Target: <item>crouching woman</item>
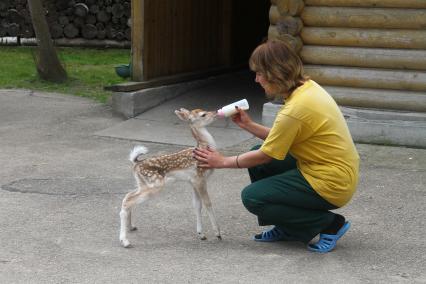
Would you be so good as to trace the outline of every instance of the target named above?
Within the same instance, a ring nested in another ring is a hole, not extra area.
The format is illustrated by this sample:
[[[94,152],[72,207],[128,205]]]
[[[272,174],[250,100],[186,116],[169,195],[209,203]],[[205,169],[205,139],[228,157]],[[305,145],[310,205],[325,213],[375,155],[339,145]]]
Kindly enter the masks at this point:
[[[269,99],[282,100],[284,104],[275,119],[271,129],[253,121],[246,112],[240,109],[232,119],[241,128],[264,140],[263,144],[255,147],[248,152],[236,156],[226,157],[212,149],[195,149],[194,156],[199,162],[199,167],[210,168],[247,168],[252,183],[242,190],[242,201],[247,210],[256,215],[260,226],[273,225],[273,227],[254,236],[254,240],[262,242],[287,241],[301,241],[308,244],[308,249],[315,252],[325,253],[334,249],[337,242],[349,229],[350,223],[341,215],[330,211],[343,206],[351,200],[358,183],[359,157],[342,113],[332,97],[318,84],[303,74],[303,65],[297,54],[285,43],[273,40],[262,44],[255,49],[249,61],[250,67],[256,74],[255,81],[261,85]],[[319,234],[319,240],[313,244],[309,242]]]

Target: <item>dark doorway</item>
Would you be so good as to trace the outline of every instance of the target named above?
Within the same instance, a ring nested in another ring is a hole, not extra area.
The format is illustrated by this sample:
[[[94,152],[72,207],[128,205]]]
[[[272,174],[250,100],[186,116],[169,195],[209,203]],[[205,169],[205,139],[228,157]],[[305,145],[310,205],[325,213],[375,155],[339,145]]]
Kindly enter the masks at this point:
[[[241,0],[233,0],[232,25],[232,35],[231,60],[232,64],[246,63],[251,53],[257,45],[267,38],[269,25],[269,10],[271,5],[270,0],[257,0],[253,1]]]

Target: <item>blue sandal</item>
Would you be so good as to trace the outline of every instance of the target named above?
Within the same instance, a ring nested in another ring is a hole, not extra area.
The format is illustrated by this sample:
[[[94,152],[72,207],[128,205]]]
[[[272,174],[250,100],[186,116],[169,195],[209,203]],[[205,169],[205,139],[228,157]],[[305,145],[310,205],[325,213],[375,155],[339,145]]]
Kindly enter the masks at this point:
[[[320,234],[320,238],[318,242],[314,244],[308,244],[308,248],[309,250],[314,252],[325,253],[329,252],[334,249],[338,240],[349,230],[350,226],[350,222],[345,222],[345,224],[339,230],[336,235],[324,234]]]
[[[281,229],[280,229],[275,226],[272,229],[264,231],[261,233],[254,236],[253,239],[254,241],[263,242],[268,242],[287,241],[296,241],[298,240],[294,238],[289,235]]]

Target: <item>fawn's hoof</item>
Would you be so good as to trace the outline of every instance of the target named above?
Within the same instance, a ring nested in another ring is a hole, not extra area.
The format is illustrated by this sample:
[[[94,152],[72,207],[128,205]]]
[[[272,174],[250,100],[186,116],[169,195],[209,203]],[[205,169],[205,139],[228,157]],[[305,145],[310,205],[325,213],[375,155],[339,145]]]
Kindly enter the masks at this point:
[[[202,233],[198,233],[198,236],[200,240],[207,240],[206,236]]]
[[[120,240],[121,245],[125,248],[131,248],[132,246],[128,240]]]
[[[130,229],[130,231],[136,231],[137,229],[137,227],[133,226],[131,226]]]
[[[218,240],[222,240],[222,236],[220,235],[218,235],[216,236]]]

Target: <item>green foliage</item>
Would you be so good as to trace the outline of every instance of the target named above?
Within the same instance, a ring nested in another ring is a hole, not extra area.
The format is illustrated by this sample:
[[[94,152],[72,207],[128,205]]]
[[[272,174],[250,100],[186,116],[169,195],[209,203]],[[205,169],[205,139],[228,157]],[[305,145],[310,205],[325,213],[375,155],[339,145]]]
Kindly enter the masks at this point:
[[[106,102],[112,93],[102,89],[106,86],[126,81],[115,74],[114,66],[121,64],[126,64],[130,62],[130,50],[126,49],[96,49],[74,48],[58,48],[58,55],[65,66],[69,79],[66,83],[60,84],[51,83],[38,78],[33,58],[33,52],[36,50],[32,47],[0,47],[0,88],[23,88],[27,89],[71,94],[79,96],[88,97],[101,102]]]

